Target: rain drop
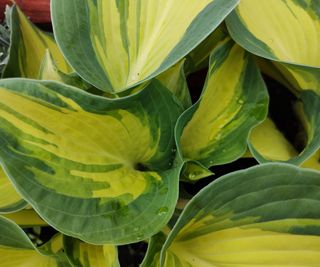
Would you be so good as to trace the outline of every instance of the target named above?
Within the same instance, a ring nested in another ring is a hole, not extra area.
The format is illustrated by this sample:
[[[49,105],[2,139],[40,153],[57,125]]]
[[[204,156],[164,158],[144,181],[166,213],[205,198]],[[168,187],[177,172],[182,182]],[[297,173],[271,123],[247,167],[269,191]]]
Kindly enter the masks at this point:
[[[158,211],[158,215],[161,215],[159,216],[166,214],[168,212],[168,208],[166,207],[161,207]]]
[[[168,187],[164,187],[159,190],[159,191],[161,195],[166,194],[168,191]]]

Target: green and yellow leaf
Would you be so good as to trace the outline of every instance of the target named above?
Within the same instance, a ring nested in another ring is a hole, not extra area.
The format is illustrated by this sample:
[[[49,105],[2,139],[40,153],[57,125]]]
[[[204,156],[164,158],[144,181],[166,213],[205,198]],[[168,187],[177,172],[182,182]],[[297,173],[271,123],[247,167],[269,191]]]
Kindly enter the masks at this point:
[[[48,224],[42,219],[39,216],[33,209],[24,209],[19,211],[1,215],[4,217],[11,220],[17,224],[21,227],[25,227],[44,226],[48,226]]]
[[[185,160],[193,160],[197,161],[205,167],[227,163],[239,158],[246,150],[248,136],[251,129],[265,118],[267,112],[268,100],[268,95],[262,78],[251,56],[229,39],[215,49],[212,54],[210,60],[210,66],[204,90],[198,102],[184,113],[180,118],[177,126],[176,137],[179,142],[179,151]]]
[[[74,266],[81,267],[120,267],[118,259],[118,254],[116,246],[112,245],[92,245],[81,241],[77,239],[72,238],[65,236],[64,239],[64,244],[65,250],[69,260]]]
[[[160,265],[160,255],[162,247],[166,240],[167,236],[161,232],[151,237],[148,243],[148,247],[147,252],[143,261],[140,267],[159,267]]]
[[[0,164],[0,214],[3,213],[8,213],[16,211],[24,208],[27,204],[22,198],[16,190],[11,182],[8,178]]]
[[[277,68],[296,89],[311,89],[320,94],[320,2],[311,0],[262,0],[258,1],[254,0],[242,0],[238,6],[227,19],[228,28],[231,35],[236,41],[247,50],[254,54],[272,60]]]
[[[182,5],[180,0],[161,0],[147,1],[135,0],[131,1],[121,0],[106,1],[102,0],[53,0],[52,5],[52,17],[55,35],[64,54],[72,66],[82,78],[104,91],[117,93],[133,87],[160,74],[180,60],[192,50],[216,28],[238,3],[240,0],[185,0]]]
[[[5,167],[10,178],[23,196],[33,207],[45,221],[62,232],[93,244],[104,244],[108,243],[119,244],[138,241],[147,238],[161,229],[171,217],[177,199],[178,189],[178,181],[181,165],[173,166],[173,160],[175,156],[175,141],[173,135],[175,123],[182,110],[180,104],[173,98],[172,94],[157,81],[153,81],[141,92],[130,97],[114,100],[92,95],[73,87],[54,82],[14,79],[0,81],[0,159]]]
[[[13,6],[8,12],[10,13],[11,29],[11,42],[9,54],[9,60],[3,74],[3,78],[14,77],[21,77],[38,79],[40,74],[39,73],[41,65],[46,55],[46,51],[49,51],[58,69],[64,73],[69,73],[73,71],[64,58],[51,34],[43,32],[30,22],[28,19],[17,6]]]
[[[35,248],[35,247],[27,236],[24,231],[11,221],[0,216],[0,245],[1,267],[52,267],[71,266],[66,262],[64,262],[58,257],[53,254],[49,255],[45,255],[40,249]]]
[[[279,267],[292,266],[314,267],[319,264],[320,254],[320,196],[319,192],[320,180],[319,172],[308,170],[303,170],[288,164],[273,163],[258,166],[229,174],[215,181],[201,191],[189,202],[169,236],[162,250],[162,264],[158,263],[152,266],[173,267],[207,267],[211,266],[224,267],[237,266],[242,267],[275,266]],[[159,256],[155,252],[155,257]]]
[[[272,161],[280,161],[300,165],[311,157],[320,147],[320,117],[319,113],[320,105],[320,96],[312,91],[305,90],[301,92],[299,97],[295,104],[295,109],[300,121],[300,123],[305,130],[306,134],[304,148],[302,151],[298,151],[287,139],[283,133],[278,129],[273,121],[269,118],[252,130],[249,140],[249,147],[252,155],[261,163]]]
[[[187,74],[200,70],[208,66],[210,55],[214,48],[222,41],[226,38],[228,37],[227,31],[225,28],[224,23],[217,28],[202,42],[193,50],[187,55],[186,60],[186,70]]]
[[[44,56],[40,66],[39,73],[38,77],[37,78],[41,80],[49,80],[58,81],[84,90],[88,90],[92,88],[92,86],[84,81],[75,73],[71,73],[67,74],[59,70],[59,69],[51,55],[49,50],[47,49]],[[101,94],[103,93],[101,90]]]
[[[185,109],[189,108],[192,104],[191,98],[184,70],[185,60],[182,60],[182,61],[176,64],[172,67],[158,76],[156,79],[161,83],[177,97],[183,105]]]
[[[196,181],[200,179],[208,177],[214,174],[209,170],[209,169],[198,162],[196,161],[190,161],[192,160],[185,162],[181,174],[181,180],[190,181]]]
[[[302,164],[301,167],[313,169],[319,171],[320,171],[320,150],[318,150]]]
[[[273,121],[268,117],[265,121],[253,129],[250,136],[250,140],[251,144],[254,148],[254,150],[258,151],[266,160],[287,161],[295,157],[299,154],[292,144],[288,141],[284,135],[277,127]]]

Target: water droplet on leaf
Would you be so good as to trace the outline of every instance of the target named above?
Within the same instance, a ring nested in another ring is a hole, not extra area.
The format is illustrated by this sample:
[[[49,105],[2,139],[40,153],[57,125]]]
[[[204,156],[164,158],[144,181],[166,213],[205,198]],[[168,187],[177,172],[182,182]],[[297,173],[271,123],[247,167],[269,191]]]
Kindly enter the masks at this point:
[[[168,212],[168,208],[166,207],[161,207],[158,211],[158,215],[163,215],[167,213]]]
[[[160,194],[166,194],[168,191],[168,187],[163,187],[159,190]]]

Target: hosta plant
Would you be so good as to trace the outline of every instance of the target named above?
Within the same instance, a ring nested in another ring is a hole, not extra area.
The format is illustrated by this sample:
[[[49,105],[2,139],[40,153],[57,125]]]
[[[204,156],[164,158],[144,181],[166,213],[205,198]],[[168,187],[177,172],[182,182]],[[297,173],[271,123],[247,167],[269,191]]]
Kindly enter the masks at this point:
[[[186,266],[198,267],[263,266],[320,266],[320,53],[320,2],[309,0],[186,0],[182,2],[178,0],[51,0],[51,15],[53,32],[45,32],[32,23],[16,4],[6,10],[6,19],[10,32],[8,55],[0,82],[0,243],[1,266],[113,266],[171,267]],[[135,244],[144,244],[147,250],[139,260]]]

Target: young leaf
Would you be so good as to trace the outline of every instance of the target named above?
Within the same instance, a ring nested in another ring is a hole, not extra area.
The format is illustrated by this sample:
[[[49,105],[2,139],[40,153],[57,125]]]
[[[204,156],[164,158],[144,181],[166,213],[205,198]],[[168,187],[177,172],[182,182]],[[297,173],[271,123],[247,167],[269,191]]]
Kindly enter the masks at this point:
[[[271,118],[267,118],[264,122],[259,125],[252,130],[250,138],[250,143],[254,150],[253,154],[260,154],[265,160],[282,161],[287,161],[295,157],[299,154],[292,144],[288,141],[284,135],[277,127]],[[260,158],[259,156],[256,158]]]
[[[65,60],[53,38],[51,35],[40,30],[33,25],[17,6],[13,6],[9,11],[11,35],[10,45],[9,60],[3,74],[4,78],[12,77],[39,78],[40,67],[47,50],[50,52],[59,70],[65,73],[69,73],[73,71]]]
[[[81,90],[60,83],[18,79],[0,81],[0,160],[4,165],[10,178],[23,196],[48,223],[62,232],[93,244],[104,244],[109,243],[118,244],[134,242],[147,238],[161,229],[171,217],[177,199],[180,165],[172,166],[175,155],[175,144],[173,134],[175,123],[183,109],[168,90],[155,80],[148,85],[141,93],[121,99],[113,100],[89,94]]]
[[[16,190],[8,178],[0,164],[0,214],[3,213],[8,213],[23,209],[27,204],[21,197],[17,192]]]
[[[300,118],[301,123],[307,132],[307,139],[304,150],[299,153],[296,150],[285,137],[276,127],[270,119],[259,125],[252,131],[249,141],[249,147],[252,154],[259,162],[278,161],[285,161],[293,164],[300,165],[316,152],[320,147],[320,117],[319,113],[320,103],[320,96],[309,90],[305,90],[300,93],[299,99],[296,104],[296,110]]]
[[[262,165],[248,169],[231,173],[213,182],[197,194],[188,204],[169,236],[162,250],[162,267],[176,267],[180,266],[199,267],[217,266],[222,267],[237,266],[241,267],[254,266],[318,266],[320,255],[320,178],[319,172],[303,170],[288,164],[273,163]]]
[[[233,39],[247,50],[254,54],[272,60],[277,67],[296,89],[311,89],[320,94],[320,9],[320,1],[290,0],[262,0],[258,1],[252,0],[242,0],[237,9],[233,11],[227,19],[227,25],[230,33]]]
[[[227,40],[214,50],[210,58],[210,66],[204,90],[199,101],[184,113],[179,119],[176,129],[176,138],[179,142],[179,151],[185,160],[195,160],[206,167],[228,163],[240,157],[245,151],[247,144],[248,135],[251,129],[265,118],[267,110],[268,100],[268,95],[264,83],[256,66],[251,56],[231,40]]]
[[[239,0],[185,0],[182,5],[180,0],[161,0],[148,1],[134,0],[130,1],[124,0],[117,1],[91,0],[52,0],[52,17],[55,35],[58,43],[67,59],[80,76],[98,88],[108,92],[118,92],[123,91],[152,78],[161,73],[180,60],[210,34],[230,12],[238,4]]]
[[[67,256],[69,260],[74,266],[85,267],[120,267],[118,259],[118,255],[116,246],[112,245],[93,245],[85,243],[80,240],[65,236],[64,237],[64,245]]]

